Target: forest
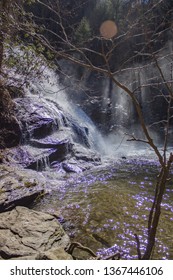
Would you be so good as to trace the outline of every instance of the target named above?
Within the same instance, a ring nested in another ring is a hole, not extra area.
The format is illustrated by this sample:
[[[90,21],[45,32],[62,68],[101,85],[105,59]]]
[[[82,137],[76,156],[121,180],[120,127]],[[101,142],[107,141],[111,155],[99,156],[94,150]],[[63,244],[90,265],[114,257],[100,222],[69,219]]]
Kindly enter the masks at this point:
[[[173,259],[172,235],[173,231],[173,189],[172,185],[173,139],[173,0],[167,0],[0,0],[0,216],[1,220],[0,235],[0,259],[46,259],[50,260],[59,259],[123,259],[128,260]]]

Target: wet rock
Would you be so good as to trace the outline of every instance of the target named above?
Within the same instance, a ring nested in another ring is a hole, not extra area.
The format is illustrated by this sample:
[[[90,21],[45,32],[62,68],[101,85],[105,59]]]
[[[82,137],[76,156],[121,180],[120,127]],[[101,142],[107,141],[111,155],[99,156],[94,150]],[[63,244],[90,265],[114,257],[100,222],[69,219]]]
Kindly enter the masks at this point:
[[[100,163],[101,159],[100,155],[99,155],[95,152],[91,150],[84,147],[80,146],[76,144],[74,146],[73,153],[74,151],[74,156],[76,159],[77,160],[82,160],[86,162],[96,162]]]
[[[51,134],[55,127],[55,124],[53,119],[49,118],[37,118],[33,119],[32,118],[33,123],[31,128],[28,130],[30,135],[31,136],[39,139],[44,137],[50,134]]]
[[[41,141],[33,140],[35,146],[39,145],[43,148],[34,147],[30,145],[25,145],[19,146],[9,150],[8,153],[8,157],[11,159],[9,160],[20,164],[24,167],[28,169],[32,169],[37,171],[41,171],[53,165],[58,164],[64,160],[72,153],[73,147],[72,143],[71,143],[66,139],[62,141],[57,141],[52,143],[50,139],[48,140],[50,141]],[[48,148],[48,147],[52,147],[53,148]]]
[[[19,121],[20,121],[23,133],[23,141],[24,143],[28,141],[32,138],[40,139],[45,137],[51,134],[55,131],[59,129],[60,123],[64,121],[63,120],[62,111],[57,109],[54,105],[49,103],[44,100],[37,98],[39,97],[32,96],[32,99],[31,97],[19,98],[15,99],[16,105],[16,114]]]
[[[40,174],[35,173],[37,172],[19,169],[15,167],[4,165],[0,165],[0,212],[6,211],[13,208],[17,205],[21,205],[26,206],[30,205],[35,199],[41,196],[45,193],[46,189],[45,186],[46,186],[44,177]]]
[[[74,142],[80,143],[81,144],[87,147],[88,148],[90,148],[90,145],[88,137],[88,128],[86,127],[81,127],[76,123],[73,121],[71,124],[72,129],[74,132],[73,138]]]
[[[29,147],[23,145],[22,146],[18,146],[5,151],[6,153],[6,155],[9,160],[9,162],[19,164],[17,163],[21,164],[23,167],[27,167],[25,166],[29,165],[33,158],[31,154],[30,153],[27,148]]]
[[[46,148],[44,149],[51,148],[55,148],[53,149],[59,148],[62,144],[70,142],[66,139],[62,141],[54,140],[52,140],[52,141],[48,139],[43,139],[39,141],[37,140],[31,140],[29,143],[31,146],[39,148]]]
[[[27,208],[18,206],[11,211],[6,212],[0,214],[1,225],[0,226],[0,255],[1,259],[10,259],[14,258],[23,259],[29,259],[29,257],[36,259],[44,259],[42,258],[51,259],[58,259],[63,258],[68,259],[66,253],[63,254],[63,250],[68,247],[69,243],[70,243],[69,238],[55,217],[49,214],[35,211]]]
[[[75,164],[71,164],[64,162],[62,164],[63,169],[67,172],[71,172],[78,173],[82,172],[82,169],[76,165]]]
[[[128,158],[125,156],[120,157],[124,160],[126,160]]]
[[[30,97],[26,96],[24,97],[15,99],[16,106],[15,107],[15,112],[20,124],[22,131],[22,140],[21,145],[10,150],[12,160],[26,168],[41,171],[47,168],[54,168],[57,166],[62,172],[80,172],[91,167],[92,164],[100,163],[100,157],[90,148],[89,139],[89,131],[87,127],[80,126],[76,120],[66,112],[66,118],[61,108],[60,109],[57,103],[35,96]],[[70,166],[70,161],[73,157],[77,164]],[[58,165],[65,162],[63,165]]]
[[[45,150],[39,155],[35,157],[33,161],[28,165],[27,164],[27,168],[37,170],[37,171],[42,170],[46,168],[46,166],[51,166],[52,163],[58,162],[58,163],[64,160],[69,153],[71,152],[72,148],[71,142],[70,144],[69,141],[62,141],[57,144],[56,145],[57,148]]]

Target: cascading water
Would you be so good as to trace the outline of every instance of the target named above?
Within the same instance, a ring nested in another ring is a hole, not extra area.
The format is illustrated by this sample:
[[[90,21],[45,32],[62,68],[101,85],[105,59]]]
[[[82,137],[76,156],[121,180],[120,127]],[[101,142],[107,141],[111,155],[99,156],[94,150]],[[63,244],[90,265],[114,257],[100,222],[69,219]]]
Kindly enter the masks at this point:
[[[68,123],[68,127],[72,125],[69,119],[76,125],[76,131],[78,126],[82,128],[85,135],[88,139],[90,148],[97,151],[102,155],[106,153],[104,140],[102,136],[88,115],[68,97],[64,89],[60,86],[58,82],[58,78],[53,70],[47,69],[43,72],[46,79],[44,78],[38,82],[34,84],[30,85],[30,92],[27,94],[35,94],[39,95],[41,101],[54,117],[55,121],[59,120],[59,125],[63,127]],[[63,119],[66,118],[66,120]]]
[[[91,72],[89,76],[87,69],[87,76],[83,74],[81,79],[79,69],[74,67],[71,71],[68,63],[68,75],[75,76],[73,81],[78,79],[79,88],[84,88],[89,90],[80,91],[80,97],[74,86],[73,99],[82,106],[87,108],[87,112],[91,116],[95,123],[103,133],[107,139],[114,136],[118,143],[124,136],[124,134],[134,135],[138,138],[145,138],[142,131],[137,114],[131,99],[126,92],[121,89],[109,79]],[[173,41],[169,40],[162,49],[156,55],[155,60],[148,58],[142,62],[132,64],[123,70],[117,71],[115,78],[124,85],[131,90],[136,97],[141,107],[144,119],[149,131],[157,144],[163,144],[164,133],[167,116],[167,105],[168,103],[166,99],[169,93],[168,88],[172,91],[171,87],[173,74],[172,60],[173,48]],[[169,138],[171,143],[171,137],[172,117],[170,120]],[[66,71],[66,67],[65,62],[61,65],[64,72]],[[68,87],[69,83],[65,79],[64,81]],[[72,91],[67,89],[70,95]],[[70,87],[73,87],[71,82]],[[88,98],[86,97],[89,91]]]

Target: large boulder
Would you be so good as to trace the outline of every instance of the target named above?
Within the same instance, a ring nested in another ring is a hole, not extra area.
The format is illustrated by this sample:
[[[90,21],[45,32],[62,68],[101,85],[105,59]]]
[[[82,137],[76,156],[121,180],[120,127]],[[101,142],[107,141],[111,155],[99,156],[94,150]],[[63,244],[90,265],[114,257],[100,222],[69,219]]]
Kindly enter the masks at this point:
[[[69,238],[58,221],[53,215],[41,212],[34,211],[24,207],[17,207],[11,211],[6,212],[0,214],[1,225],[0,226],[0,259],[11,259],[15,258],[22,259],[70,259],[71,257],[64,250],[69,246],[70,242]]]
[[[31,170],[18,169],[17,167],[8,166],[7,164],[1,164],[0,167],[0,212],[3,212],[13,208],[18,205],[27,206],[28,206],[37,198],[43,195],[45,192],[46,187],[45,178],[40,174]]]

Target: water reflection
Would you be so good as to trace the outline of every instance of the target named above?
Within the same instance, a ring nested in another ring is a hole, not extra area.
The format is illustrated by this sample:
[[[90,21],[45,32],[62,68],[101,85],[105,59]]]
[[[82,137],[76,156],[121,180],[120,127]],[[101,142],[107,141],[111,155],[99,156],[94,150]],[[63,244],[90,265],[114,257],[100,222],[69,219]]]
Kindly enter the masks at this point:
[[[99,255],[104,257],[120,251],[123,259],[133,259],[137,258],[136,243],[134,234],[137,234],[141,243],[141,251],[144,252],[147,238],[147,220],[154,193],[154,183],[153,178],[156,178],[157,173],[157,169],[153,162],[143,162],[143,164],[134,161],[124,163],[124,162],[106,167],[88,172],[85,175],[77,174],[72,177],[66,177],[58,186],[53,188],[52,194],[44,198],[35,208],[40,210],[59,211],[65,229],[71,237],[71,239],[80,242],[84,245],[89,247]],[[162,205],[162,209],[161,218],[158,231],[156,245],[153,257],[155,259],[173,259],[173,246],[172,242],[173,234],[173,190],[171,181],[167,188]],[[55,186],[56,175],[52,173],[52,179],[48,180],[50,185]]]

